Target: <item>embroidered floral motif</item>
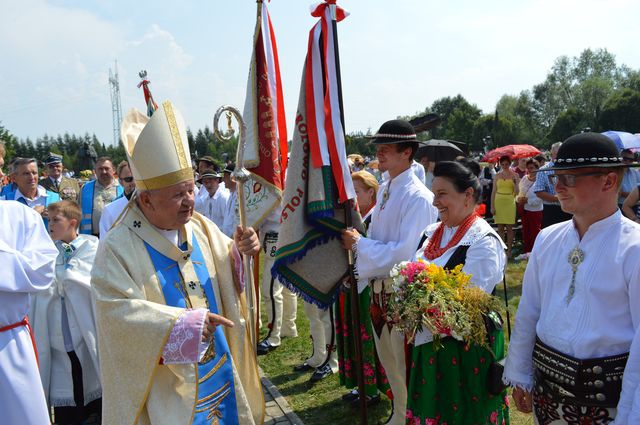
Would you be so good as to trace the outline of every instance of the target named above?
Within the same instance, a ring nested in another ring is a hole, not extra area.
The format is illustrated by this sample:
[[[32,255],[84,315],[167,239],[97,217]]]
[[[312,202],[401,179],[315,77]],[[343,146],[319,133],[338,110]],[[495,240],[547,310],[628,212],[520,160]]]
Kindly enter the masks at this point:
[[[587,406],[581,406],[573,404],[563,404],[562,406],[563,418],[568,425],[605,425],[610,423],[613,419],[609,414],[608,409],[603,407]]]
[[[533,398],[534,412],[539,425],[547,425],[551,424],[555,421],[560,419],[559,412],[558,414],[559,403],[555,402],[549,396],[534,389]]]
[[[164,364],[186,364],[198,362],[200,344],[204,319],[207,309],[198,309],[196,310],[187,310],[179,316],[170,334],[167,342],[163,351]]]

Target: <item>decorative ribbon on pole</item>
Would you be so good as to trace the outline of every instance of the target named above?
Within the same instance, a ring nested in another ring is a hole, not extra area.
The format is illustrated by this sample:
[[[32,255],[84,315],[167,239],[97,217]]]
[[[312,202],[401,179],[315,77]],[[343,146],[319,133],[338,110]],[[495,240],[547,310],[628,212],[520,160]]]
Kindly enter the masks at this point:
[[[158,108],[158,106],[155,102],[148,86],[150,83],[150,81],[146,79],[147,75],[147,70],[143,70],[139,72],[139,77],[141,78],[141,82],[137,86],[138,88],[142,87],[145,100],[145,103],[147,107],[147,116],[151,117]]]
[[[313,7],[311,15],[322,19],[310,30],[308,44],[308,59],[305,66],[307,99],[306,97],[307,121],[312,162],[315,168],[330,165],[337,188],[340,202],[355,198],[355,193],[346,156],[346,146],[340,84],[340,76],[336,24],[348,16],[344,10],[336,6],[335,1],[329,1]]]
[[[236,182],[237,198],[240,224],[243,229],[247,227],[247,223],[245,197],[245,183],[249,180],[251,176],[248,170],[244,166],[244,152],[246,141],[246,127],[239,110],[231,106],[226,105],[219,108],[214,115],[213,127],[215,136],[222,141],[228,141],[230,137],[222,135],[219,130],[218,123],[220,116],[225,112],[230,112],[238,122],[239,129],[238,140],[238,145],[236,155],[235,168],[230,177]],[[251,256],[243,255],[243,264],[245,283],[245,294],[249,312],[249,334],[254,354],[257,347],[256,330],[255,305],[255,300],[251,259]]]

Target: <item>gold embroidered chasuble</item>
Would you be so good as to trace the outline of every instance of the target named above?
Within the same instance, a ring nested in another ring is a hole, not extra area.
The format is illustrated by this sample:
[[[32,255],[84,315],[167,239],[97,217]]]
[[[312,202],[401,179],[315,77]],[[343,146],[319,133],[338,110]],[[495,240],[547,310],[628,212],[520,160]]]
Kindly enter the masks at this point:
[[[181,365],[160,365],[159,361],[170,332],[183,309],[167,306],[152,262],[145,246],[145,242],[161,253],[177,262],[185,281],[197,280],[190,257],[191,243],[183,253],[150,225],[135,203],[131,203],[120,224],[110,231],[99,247],[92,274],[92,284],[97,316],[99,348],[103,381],[103,424],[188,424],[192,423],[197,397],[197,364]],[[233,268],[232,241],[210,222],[194,212],[194,217],[181,231],[183,240],[191,241],[190,233],[197,239],[209,272],[220,314],[233,321],[236,326],[224,329],[233,360],[233,371],[239,422],[243,424],[262,424],[264,420],[264,399],[253,348],[249,343],[246,302],[243,293],[239,290]],[[185,289],[194,308],[204,307],[204,300],[201,290],[193,291],[185,284]]]

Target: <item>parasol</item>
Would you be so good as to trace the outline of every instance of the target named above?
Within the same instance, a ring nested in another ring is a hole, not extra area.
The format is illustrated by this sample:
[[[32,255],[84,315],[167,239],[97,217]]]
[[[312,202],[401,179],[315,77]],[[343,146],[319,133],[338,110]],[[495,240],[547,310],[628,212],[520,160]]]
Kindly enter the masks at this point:
[[[521,145],[508,145],[496,148],[486,153],[481,161],[486,162],[497,162],[500,157],[507,156],[512,160],[522,158],[526,158],[535,156],[541,154],[541,151],[535,147],[527,144],[523,144]]]
[[[640,136],[626,132],[616,131],[609,131],[604,131],[606,132],[600,133],[606,136],[614,142],[616,146],[620,151],[624,149],[635,149],[640,148]]]

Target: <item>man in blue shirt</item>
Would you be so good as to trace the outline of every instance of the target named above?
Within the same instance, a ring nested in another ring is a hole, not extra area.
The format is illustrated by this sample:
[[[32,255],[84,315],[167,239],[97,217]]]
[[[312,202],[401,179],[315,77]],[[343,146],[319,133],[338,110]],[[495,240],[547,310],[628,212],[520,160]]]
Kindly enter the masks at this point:
[[[543,202],[543,208],[542,229],[553,224],[571,219],[572,215],[566,213],[561,209],[560,204],[556,195],[555,189],[548,176],[550,173],[544,170],[550,167],[553,167],[556,156],[562,142],[556,142],[551,147],[551,161],[539,169],[536,176],[536,180],[534,184],[533,190],[536,194]]]

